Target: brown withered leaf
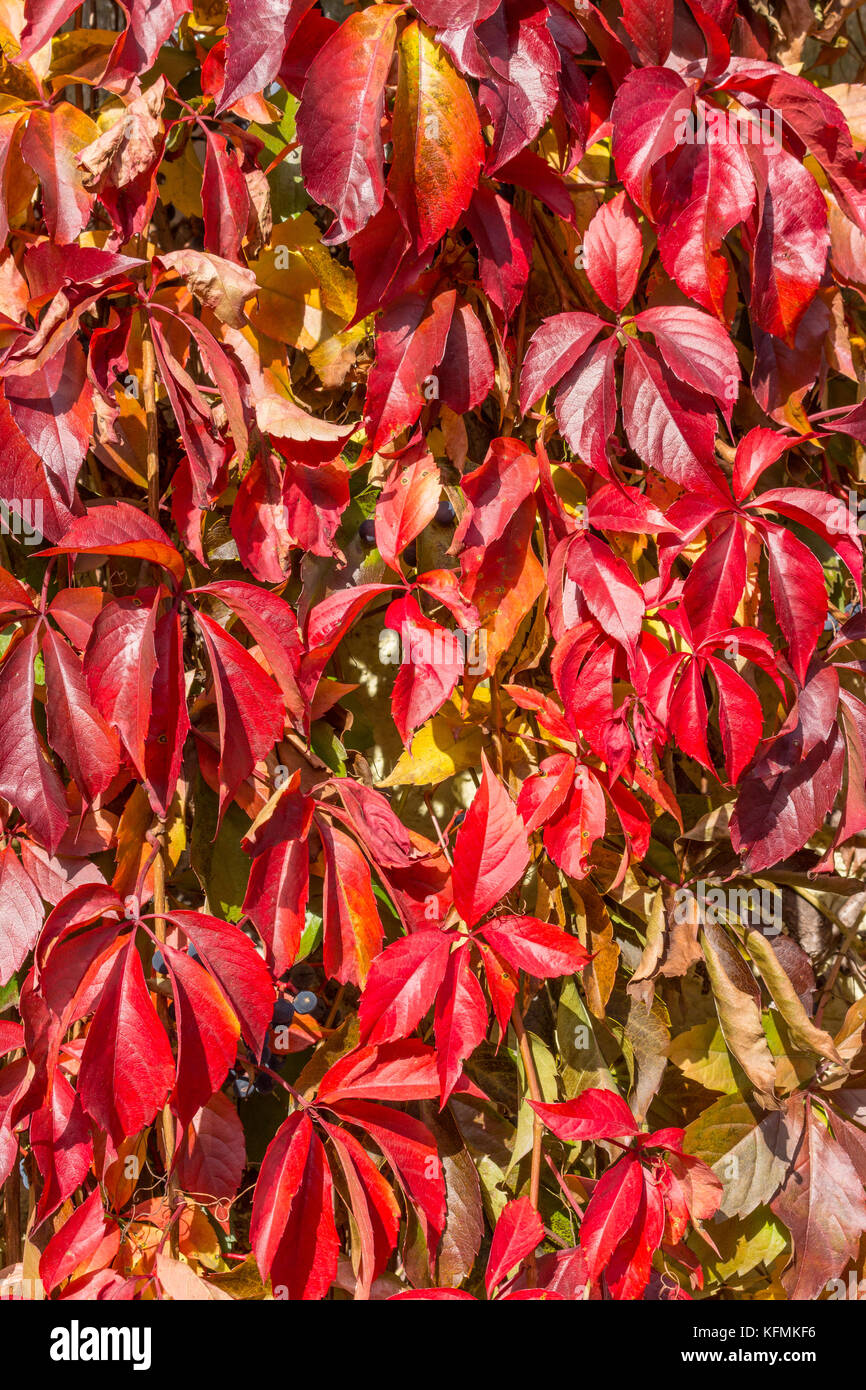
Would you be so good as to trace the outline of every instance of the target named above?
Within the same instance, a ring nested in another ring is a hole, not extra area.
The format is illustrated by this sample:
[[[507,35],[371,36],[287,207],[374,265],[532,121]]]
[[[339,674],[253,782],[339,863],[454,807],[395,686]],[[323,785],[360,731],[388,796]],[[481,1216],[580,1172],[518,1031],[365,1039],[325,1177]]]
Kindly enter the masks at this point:
[[[765,1109],[776,1109],[779,1103],[774,1094],[775,1065],[762,1025],[761,1017],[760,990],[750,971],[723,929],[712,923],[706,923],[703,929],[702,938],[703,954],[712,989],[721,1028],[726,1044],[745,1072],[754,1087],[756,1096]]]

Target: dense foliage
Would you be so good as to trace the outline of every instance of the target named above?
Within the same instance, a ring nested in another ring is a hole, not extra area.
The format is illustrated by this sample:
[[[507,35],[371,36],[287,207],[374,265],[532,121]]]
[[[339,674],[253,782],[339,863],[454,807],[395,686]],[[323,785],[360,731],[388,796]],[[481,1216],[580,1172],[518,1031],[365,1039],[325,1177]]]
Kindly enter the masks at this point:
[[[276,0],[5,0],[0,6],[0,652],[0,1178],[5,1184],[4,1285],[57,1298],[814,1298],[844,1296],[866,1250],[866,966],[858,933],[866,827],[866,617],[861,610],[866,348],[866,105],[853,5],[772,7],[729,0],[415,0],[413,6]]]

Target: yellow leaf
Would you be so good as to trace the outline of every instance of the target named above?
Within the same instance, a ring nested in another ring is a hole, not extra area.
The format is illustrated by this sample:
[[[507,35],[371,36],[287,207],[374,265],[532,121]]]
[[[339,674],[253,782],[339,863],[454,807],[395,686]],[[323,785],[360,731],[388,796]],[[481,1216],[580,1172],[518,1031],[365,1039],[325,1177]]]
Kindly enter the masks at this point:
[[[311,214],[305,211],[297,217],[274,227],[270,244],[252,265],[260,287],[257,306],[250,314],[251,320],[262,333],[301,350],[310,351],[343,329],[354,315],[357,299],[354,274],[339,263],[321,243],[321,234]]]
[[[479,765],[483,743],[482,730],[471,726],[454,726],[443,713],[435,716],[414,735],[410,750],[403,752],[391,774],[377,785],[384,787],[411,785],[416,786],[436,785],[460,772]]]

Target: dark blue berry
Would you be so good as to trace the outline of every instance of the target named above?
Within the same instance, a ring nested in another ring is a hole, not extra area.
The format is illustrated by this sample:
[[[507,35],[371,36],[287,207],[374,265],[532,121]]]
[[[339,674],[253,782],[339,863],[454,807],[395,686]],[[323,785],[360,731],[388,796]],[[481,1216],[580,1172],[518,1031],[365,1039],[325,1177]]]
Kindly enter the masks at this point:
[[[253,1089],[253,1083],[247,1075],[241,1075],[236,1077],[233,1083],[233,1088],[236,1098],[241,1100],[247,1098]]]
[[[162,953],[158,950],[153,952],[152,961],[152,969],[155,974],[165,974],[165,962]]]
[[[199,954],[195,946],[192,942],[188,942],[188,956],[195,960],[199,959]]]
[[[372,548],[375,544],[375,523],[373,519],[367,519],[361,523],[359,530],[359,536],[362,543],[365,547]]]
[[[274,1026],[281,1025],[290,1025],[293,1019],[295,1007],[292,1001],[284,997],[280,997],[276,1002],[274,1009],[272,1022]]]
[[[315,1010],[318,1004],[318,999],[315,993],[309,990],[303,990],[298,993],[294,1000],[294,1009],[297,1014],[310,1014]]]
[[[259,1094],[267,1094],[274,1090],[275,1083],[272,1077],[266,1074],[259,1074],[256,1079],[254,1086],[255,1091]]]
[[[440,501],[435,517],[436,523],[441,526],[447,526],[452,524],[455,514],[452,504],[447,498]]]
[[[413,568],[417,566],[417,549],[416,542],[412,541],[406,548],[403,555],[406,564]]]

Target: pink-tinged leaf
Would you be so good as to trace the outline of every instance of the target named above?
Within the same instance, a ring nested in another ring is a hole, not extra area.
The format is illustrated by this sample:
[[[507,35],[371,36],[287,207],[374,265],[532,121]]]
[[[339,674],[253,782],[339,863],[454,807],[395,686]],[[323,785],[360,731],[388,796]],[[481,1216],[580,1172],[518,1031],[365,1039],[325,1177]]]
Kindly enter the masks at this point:
[[[370,870],[364,857],[353,840],[342,831],[319,820],[318,825],[325,862],[325,875],[323,895],[324,941],[324,964],[327,974],[341,983],[365,984],[372,962],[381,950],[383,930],[374,895]]]
[[[642,239],[637,217],[625,193],[620,193],[600,208],[591,221],[583,238],[583,266],[594,289],[605,304],[616,313],[620,313],[632,299],[637,285],[643,250]]]
[[[10,844],[0,848],[0,986],[4,986],[20,968],[35,944],[43,923],[44,911],[39,892]]]
[[[806,671],[825,622],[828,606],[823,569],[815,555],[787,529],[780,526],[767,526],[767,549],[771,594],[778,621],[788,645],[791,663],[801,683],[805,681]]]
[[[447,289],[430,300],[426,294],[414,292],[395,302],[380,317],[378,323],[376,360],[368,380],[364,420],[371,449],[375,451],[418,419],[435,381],[435,369],[443,356],[456,301],[456,291]]]
[[[6,376],[5,390],[11,416],[31,447],[41,459],[64,501],[71,507],[74,501],[76,477],[93,437],[93,388],[87,377],[84,353],[78,341],[74,338],[42,367],[24,376]]]
[[[272,980],[264,963],[249,938],[236,926],[200,912],[173,911],[169,919],[179,927],[194,945],[205,967],[217,982],[239,1020],[243,1036],[256,1055],[260,1057],[272,1016],[274,996]]]
[[[107,1219],[104,1212],[101,1191],[97,1185],[51,1238],[43,1251],[39,1263],[39,1276],[47,1292],[51,1293],[59,1284],[92,1256],[101,1244],[109,1228]]]
[[[437,1062],[441,1086],[440,1102],[444,1106],[461,1075],[464,1062],[486,1037],[488,1012],[483,992],[472,968],[470,950],[465,946],[452,952],[448,959],[442,984],[437,996],[434,1017]]]
[[[666,306],[643,310],[635,316],[635,324],[641,331],[653,334],[666,367],[694,391],[711,394],[728,417],[737,399],[740,376],[738,356],[733,343],[718,321],[692,306]]]
[[[479,120],[470,89],[445,52],[416,20],[403,29],[398,43],[399,75],[392,124],[393,159],[388,182],[390,195],[404,219],[418,254],[437,242],[457,221],[470,202],[484,158],[484,147]]]
[[[385,561],[395,572],[400,573],[399,557],[407,546],[412,543],[435,516],[440,500],[441,486],[438,468],[434,458],[422,441],[395,460],[387,476],[376,506],[375,531],[377,548]]]
[[[101,1128],[109,1133],[116,1145],[126,1136],[135,1134],[151,1122],[175,1083],[175,1066],[170,1045],[147,990],[141,964],[133,939],[116,955],[85,1040],[77,1091],[83,1106]]]
[[[734,464],[733,481],[735,495],[738,501],[743,502],[755,487],[763,472],[781,457],[794,441],[770,429],[756,427],[749,431],[740,441],[737,447]]]
[[[640,1130],[626,1102],[614,1092],[596,1088],[583,1091],[578,1097],[560,1104],[532,1103],[533,1108],[555,1135],[566,1142],[577,1142],[636,1136]]]
[[[483,181],[473,197],[466,215],[466,223],[477,249],[480,280],[485,293],[507,318],[511,317],[521,300],[529,277],[532,252],[532,233],[527,223],[511,204]]]
[[[590,611],[608,634],[630,652],[634,652],[640,634],[645,608],[645,600],[642,590],[624,561],[614,554],[605,543],[590,535],[578,535],[568,548],[567,571],[583,596]]]
[[[201,587],[191,592],[212,594],[223,603],[240,619],[263,653],[283,694],[288,709],[293,718],[299,718],[304,707],[297,686],[297,678],[302,645],[295,614],[286,601],[268,590],[238,580],[225,580]]]
[[[108,787],[118,770],[120,755],[116,738],[89,698],[80,656],[53,630],[45,629],[42,647],[48,691],[46,703],[48,740],[65,764],[86,800],[91,803]]]
[[[151,717],[156,658],[154,638],[159,601],[148,607],[133,598],[115,599],[106,604],[95,621],[83,660],[83,671],[88,692],[95,708],[108,725],[116,730],[134,766],[142,778],[146,776],[145,748]]]
[[[479,86],[479,101],[489,112],[494,129],[493,146],[488,156],[488,169],[492,171],[513,158],[535,138],[553,112],[558,96],[559,54],[547,27],[546,6],[506,4],[478,26],[477,35],[488,55],[495,76],[485,77]]]
[[[530,854],[525,827],[512,800],[482,754],[482,781],[458,831],[454,852],[454,901],[459,914],[469,927],[473,926],[520,881],[529,862]]]
[[[224,82],[216,104],[218,112],[231,106],[246,96],[263,91],[277,76],[286,49],[304,17],[314,4],[314,0],[257,0],[252,5],[246,0],[230,0],[227,21],[227,37]]]
[[[523,441],[510,437],[493,439],[481,466],[463,477],[461,487],[469,503],[455,533],[449,553],[460,555],[464,565],[475,563],[466,553],[477,550],[479,564],[484,549],[501,537],[511,517],[535,488],[538,480],[538,459]]]
[[[291,1300],[315,1300],[324,1298],[336,1278],[339,1243],[333,1215],[333,1185],[324,1149],[305,1111],[296,1111],[285,1121],[265,1153],[255,1191],[249,1237],[263,1278],[270,1277],[274,1289],[281,1286]]]
[[[246,1147],[243,1125],[231,1100],[220,1091],[195,1116],[178,1143],[175,1169],[179,1185],[184,1192],[219,1199],[233,1198],[239,1190],[246,1164]]]
[[[297,119],[297,134],[302,146],[302,174],[310,198],[331,208],[336,217],[328,238],[341,243],[357,233],[382,206],[384,194],[384,150],[381,125],[385,109],[385,88],[394,48],[400,6],[383,5],[348,16],[319,51],[308,71]],[[340,102],[334,102],[335,83],[340,88]]]
[[[38,1223],[46,1219],[83,1184],[93,1159],[93,1147],[88,1123],[77,1096],[60,1070],[55,1072],[50,1101],[31,1118],[30,1141],[43,1182],[37,1212]]]
[[[723,250],[724,239],[734,228],[748,220],[756,199],[754,179],[747,155],[737,139],[726,139],[684,146],[665,163],[661,197],[664,214],[658,229],[658,243],[662,264],[684,293],[723,322],[730,316],[725,302],[729,281],[729,264]],[[706,119],[707,107],[698,101],[699,118]]]
[[[750,310],[753,320],[765,331],[792,344],[798,325],[816,293],[824,273],[829,245],[825,199],[814,178],[797,158],[775,145],[766,149],[757,143],[749,146],[749,155],[756,178],[760,222],[752,254],[752,291]]]
[[[24,9],[25,22],[21,34],[21,48],[17,56],[20,62],[26,62],[55,35],[82,4],[83,0],[25,0]]]
[[[107,505],[93,505],[85,516],[74,520],[64,535],[60,544],[39,553],[43,555],[66,554],[115,555],[146,560],[168,570],[180,582],[185,572],[185,566],[182,558],[158,523],[137,508],[126,502],[118,502]]]
[[[704,397],[678,382],[663,366],[657,353],[647,345],[629,338],[626,348],[622,394],[623,420],[630,445],[637,455],[656,471],[687,489],[705,495],[714,496],[722,490],[723,476],[714,461],[714,446],[716,426],[715,412]]]
[[[259,759],[265,756],[285,731],[285,715],[280,691],[245,648],[214,621],[203,614],[196,613],[196,622],[204,640],[212,675],[219,722],[220,742],[220,816]]]
[[[490,1250],[485,1278],[485,1287],[489,1299],[508,1273],[536,1248],[544,1238],[545,1232],[540,1216],[527,1196],[506,1203],[497,1221]]]
[[[555,315],[545,320],[530,341],[521,370],[520,407],[523,414],[565,376],[575,365],[605,325],[603,320],[596,315],[578,312]]]
[[[384,619],[385,627],[399,633],[402,661],[392,690],[392,712],[396,729],[405,746],[410,747],[413,733],[438,711],[452,693],[464,669],[463,650],[454,633],[425,617],[413,597],[408,596],[397,600],[389,606]]]
[[[495,385],[495,372],[493,359],[484,330],[476,313],[468,304],[458,302],[452,319],[443,355],[437,371],[440,400],[456,414],[464,415],[482,403]]]
[[[483,937],[514,969],[523,971],[536,978],[551,978],[579,973],[589,962],[590,956],[581,944],[554,924],[542,922],[538,918],[523,916],[507,916],[494,919],[482,928]]]
[[[619,1244],[624,1240],[638,1213],[644,1190],[645,1180],[641,1164],[635,1157],[629,1154],[609,1168],[597,1182],[581,1223],[580,1234],[580,1247],[584,1253],[588,1279],[593,1282],[598,1279]]]
[[[406,1037],[413,1031],[432,1005],[447,968],[453,938],[442,931],[420,930],[404,937],[389,945],[373,962],[362,997],[360,1007],[361,1041],[366,1044],[387,1042]]]
[[[620,347],[616,337],[610,337],[587,348],[563,380],[556,401],[555,413],[563,436],[581,461],[589,465],[604,477],[611,478],[608,448],[616,426],[616,361]]]
[[[240,1026],[237,1017],[212,976],[185,952],[163,945],[161,949],[172,981],[178,1042],[176,1083],[171,1099],[171,1105],[184,1129],[220,1087],[236,1057]]]
[[[614,128],[612,150],[618,173],[631,199],[649,216],[651,209],[652,170],[661,158],[675,149],[678,143],[678,127],[684,115],[691,110],[693,90],[679,74],[669,69],[649,68],[632,72],[618,89],[611,113]]]
[[[30,635],[9,649],[0,667],[0,794],[20,810],[31,831],[52,854],[57,848],[68,825],[69,815],[62,782],[45,753],[33,722],[33,702],[35,691],[34,664],[38,649],[38,630],[34,630]]]
[[[89,146],[99,132],[90,117],[67,102],[61,102],[55,106],[31,111],[21,146],[21,154],[37,175],[41,183],[43,211],[49,234],[53,241],[64,244],[73,242],[88,223],[93,203],[93,194],[85,190],[81,169],[75,156]]]
[[[671,50],[674,24],[674,0],[622,0],[622,23],[627,33],[632,40],[641,62],[648,67],[662,67]]]

